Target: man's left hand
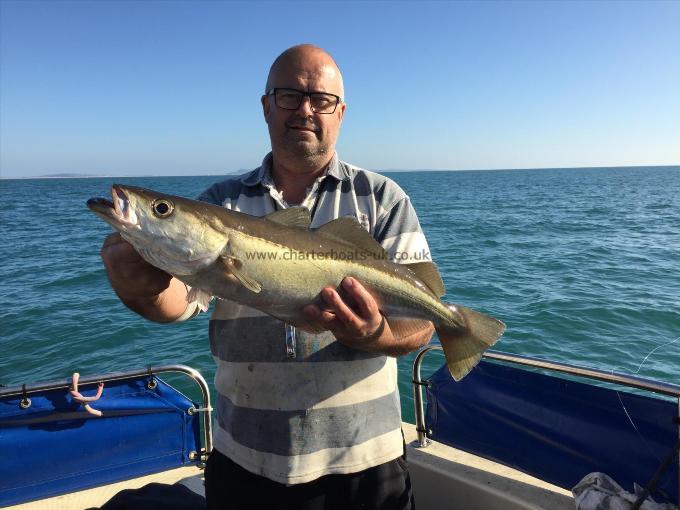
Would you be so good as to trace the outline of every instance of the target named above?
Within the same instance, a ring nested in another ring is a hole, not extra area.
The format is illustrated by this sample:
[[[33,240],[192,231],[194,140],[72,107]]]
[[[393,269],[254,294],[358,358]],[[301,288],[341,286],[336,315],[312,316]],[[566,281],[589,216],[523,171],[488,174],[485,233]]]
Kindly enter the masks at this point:
[[[322,290],[321,295],[328,307],[323,310],[315,305],[307,305],[303,310],[306,317],[313,322],[320,323],[334,334],[339,341],[353,348],[371,352],[381,352],[386,337],[392,338],[388,323],[380,312],[377,302],[361,283],[352,277],[345,277],[341,284],[347,295],[356,305],[353,309],[349,306],[335,289],[331,287],[327,287]]]

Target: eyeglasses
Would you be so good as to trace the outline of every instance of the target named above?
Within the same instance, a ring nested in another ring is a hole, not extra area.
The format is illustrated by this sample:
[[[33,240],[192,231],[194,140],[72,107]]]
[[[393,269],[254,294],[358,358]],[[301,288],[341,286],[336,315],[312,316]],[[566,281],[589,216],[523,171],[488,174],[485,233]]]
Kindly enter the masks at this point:
[[[322,92],[306,92],[294,89],[286,88],[273,88],[268,91],[266,95],[274,95],[275,103],[278,107],[288,110],[297,110],[300,106],[305,96],[309,97],[310,101],[311,110],[316,113],[325,114],[330,114],[334,113],[338,104],[343,100],[338,96],[333,94]]]

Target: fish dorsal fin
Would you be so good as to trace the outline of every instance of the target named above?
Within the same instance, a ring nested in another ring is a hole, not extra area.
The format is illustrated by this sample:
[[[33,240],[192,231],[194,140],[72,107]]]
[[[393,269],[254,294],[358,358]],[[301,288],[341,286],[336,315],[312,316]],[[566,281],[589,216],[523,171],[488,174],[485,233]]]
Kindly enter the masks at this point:
[[[311,222],[310,211],[305,207],[291,207],[291,208],[279,210],[265,216],[265,219],[284,226],[308,229]]]
[[[433,262],[425,261],[426,262],[421,262],[406,264],[404,266],[412,271],[437,297],[441,298],[445,293],[445,288],[437,267]]]
[[[358,222],[354,217],[342,217],[329,222],[323,225],[316,230],[321,235],[353,245],[362,250],[369,252],[375,257],[387,260],[388,256],[384,249]]]

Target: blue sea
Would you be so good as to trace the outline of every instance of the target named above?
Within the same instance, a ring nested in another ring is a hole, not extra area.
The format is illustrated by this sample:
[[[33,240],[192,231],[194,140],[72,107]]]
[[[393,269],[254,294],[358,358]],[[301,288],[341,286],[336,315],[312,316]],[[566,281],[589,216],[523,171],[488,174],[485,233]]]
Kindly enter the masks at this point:
[[[490,314],[506,322],[508,331],[494,349],[678,383],[680,380],[680,167],[646,167],[437,172],[397,172],[388,174],[407,191],[416,209],[447,288],[446,301],[463,304]],[[178,362],[195,367],[211,382],[215,371],[207,339],[208,313],[182,324],[160,325],[145,321],[123,307],[110,288],[99,256],[100,244],[110,228],[85,208],[88,197],[107,196],[113,181],[191,197],[195,196],[220,176],[181,177],[34,179],[0,180],[0,383],[10,386],[69,377],[75,371],[88,375]],[[404,417],[412,422],[411,355],[398,360]],[[429,374],[443,362],[440,354],[427,356],[424,371]]]

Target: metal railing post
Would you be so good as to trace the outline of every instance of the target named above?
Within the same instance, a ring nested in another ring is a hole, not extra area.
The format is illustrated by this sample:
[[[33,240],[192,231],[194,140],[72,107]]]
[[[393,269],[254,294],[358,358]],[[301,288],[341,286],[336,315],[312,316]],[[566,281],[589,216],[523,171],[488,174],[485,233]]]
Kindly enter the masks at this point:
[[[442,350],[441,346],[435,345],[428,346],[419,351],[413,363],[412,376],[416,422],[416,427],[418,442],[418,447],[424,448],[428,446],[430,441],[427,437],[427,430],[425,427],[425,414],[423,400],[422,387],[428,384],[421,379],[421,372],[420,370],[423,358],[430,350]]]

